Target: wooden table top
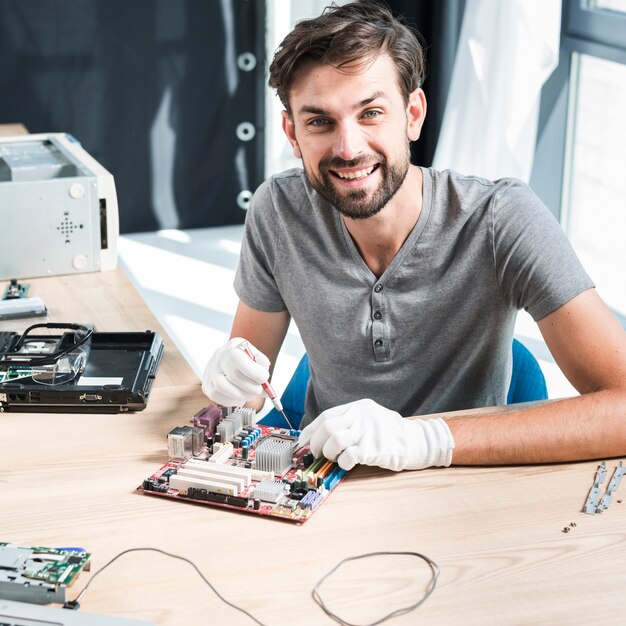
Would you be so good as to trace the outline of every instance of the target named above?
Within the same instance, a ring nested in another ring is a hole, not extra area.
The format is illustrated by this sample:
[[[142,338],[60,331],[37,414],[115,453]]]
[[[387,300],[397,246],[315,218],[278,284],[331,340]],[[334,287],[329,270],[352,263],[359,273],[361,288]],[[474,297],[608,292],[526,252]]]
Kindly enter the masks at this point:
[[[311,592],[317,581],[343,558],[376,551],[417,551],[437,561],[442,573],[433,595],[417,611],[393,619],[390,624],[480,625],[624,623],[623,590],[626,584],[626,496],[626,485],[619,489],[609,510],[591,517],[580,512],[599,463],[592,462],[514,467],[460,467],[400,473],[357,467],[307,523],[300,526],[219,509],[179,503],[135,493],[136,486],[167,461],[166,433],[175,425],[183,425],[206,402],[195,375],[166,336],[166,349],[146,411],[116,415],[0,413],[0,540],[28,546],[81,546],[93,553],[92,573],[127,547],[156,547],[191,559],[224,596],[269,625],[327,625],[335,623],[312,601]],[[81,602],[83,610],[150,620],[164,626],[202,623],[244,625],[254,622],[218,600],[189,565],[151,552],[126,555],[99,576]],[[43,297],[55,322],[94,322],[98,330],[162,330],[120,269],[110,272],[29,280],[32,296]],[[398,556],[354,562],[342,568],[322,589],[329,605],[345,619],[363,625],[393,610],[411,604],[423,594],[431,575],[425,563]],[[83,573],[69,595],[74,597],[91,576]],[[608,461],[609,479],[616,461]]]
[[[20,123],[14,123],[12,124],[0,124],[0,136],[9,136],[16,135],[27,134],[28,131],[24,125]]]

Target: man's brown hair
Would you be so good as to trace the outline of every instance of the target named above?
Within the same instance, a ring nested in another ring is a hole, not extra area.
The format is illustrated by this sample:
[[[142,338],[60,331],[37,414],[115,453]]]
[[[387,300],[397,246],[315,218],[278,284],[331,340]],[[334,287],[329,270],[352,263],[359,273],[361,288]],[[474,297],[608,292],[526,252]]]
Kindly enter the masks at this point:
[[[340,6],[333,3],[318,17],[298,22],[294,28],[285,38],[275,53],[270,69],[269,86],[275,89],[285,109],[290,113],[289,91],[299,69],[308,61],[330,65],[338,69],[345,69],[362,63],[373,62],[382,53],[389,54],[396,67],[399,84],[404,100],[408,103],[410,93],[422,85],[425,75],[425,55],[421,35],[407,27],[399,18],[395,18],[387,6],[376,0],[364,0]]]

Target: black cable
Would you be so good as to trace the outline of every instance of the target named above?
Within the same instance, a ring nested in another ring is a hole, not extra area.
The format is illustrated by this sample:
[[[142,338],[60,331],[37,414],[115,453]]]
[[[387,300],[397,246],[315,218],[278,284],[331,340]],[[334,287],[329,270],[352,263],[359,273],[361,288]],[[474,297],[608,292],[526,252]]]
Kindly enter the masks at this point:
[[[313,590],[312,595],[314,600],[328,616],[343,626],[375,626],[384,622],[392,618],[413,611],[426,601],[435,589],[440,572],[440,568],[435,562],[425,555],[415,552],[399,551],[401,552],[384,551],[380,552],[374,552],[346,558],[341,561],[332,569],[320,579]],[[324,581],[328,578],[338,569],[347,562],[377,556],[388,556],[391,555],[405,555],[418,557],[428,563],[432,571],[432,577],[428,589],[423,597],[418,601],[411,605],[394,611],[374,622],[362,625],[353,624],[343,619],[331,611],[326,605],[320,594],[320,588]]]
[[[97,576],[105,569],[120,557],[130,552],[145,551],[152,551],[157,552],[175,559],[181,560],[191,565],[202,579],[216,595],[221,600],[229,606],[243,613],[260,626],[266,626],[263,623],[246,610],[225,599],[202,573],[196,565],[191,560],[181,556],[173,554],[157,548],[151,548],[132,548],[122,551],[114,557],[107,563],[95,572],[89,581],[71,604],[76,605],[80,599],[87,590]]]
[[[439,566],[428,557],[419,553],[402,551],[398,552],[385,551],[381,552],[374,552],[343,559],[331,570],[320,579],[313,589],[312,594],[314,600],[328,616],[343,626],[375,626],[394,617],[413,611],[426,601],[433,592],[436,586],[440,571]],[[433,573],[428,589],[423,597],[417,602],[409,606],[394,611],[380,619],[369,624],[359,625],[348,622],[332,612],[326,605],[320,594],[320,588],[324,581],[345,563],[375,556],[389,556],[405,555],[418,557],[428,563]],[[183,561],[191,565],[201,578],[209,587],[219,599],[232,608],[244,614],[260,626],[266,625],[246,610],[229,601],[223,597],[190,559],[164,551],[158,548],[145,547],[143,548],[132,548],[122,551],[94,573],[88,582],[73,601],[66,603],[67,608],[77,608],[79,601],[98,575],[120,557],[131,552],[146,551],[156,552],[175,559]]]

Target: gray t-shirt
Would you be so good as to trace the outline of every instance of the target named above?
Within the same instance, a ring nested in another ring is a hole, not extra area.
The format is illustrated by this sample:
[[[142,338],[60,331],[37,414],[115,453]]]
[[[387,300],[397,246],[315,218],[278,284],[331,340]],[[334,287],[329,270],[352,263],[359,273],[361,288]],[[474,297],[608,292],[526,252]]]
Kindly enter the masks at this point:
[[[395,258],[378,280],[363,261],[338,212],[312,188],[299,168],[269,178],[255,193],[247,218],[235,289],[242,302],[261,311],[289,311],[299,329],[310,360],[311,372],[302,427],[327,408],[367,397],[406,416],[505,403],[511,376],[511,344],[517,310],[524,308],[538,321],[593,285],[553,216],[524,183],[514,179],[492,180],[423,168],[423,206],[419,219]]]

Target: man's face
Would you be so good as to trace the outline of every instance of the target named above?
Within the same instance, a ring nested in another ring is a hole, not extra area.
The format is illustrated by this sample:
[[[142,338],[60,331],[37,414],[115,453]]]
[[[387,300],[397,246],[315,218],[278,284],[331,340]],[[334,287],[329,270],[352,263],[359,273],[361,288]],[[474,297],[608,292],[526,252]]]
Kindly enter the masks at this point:
[[[289,98],[292,115],[283,114],[283,127],[294,149],[296,156],[302,158],[305,173],[311,185],[346,217],[365,220],[381,211],[401,187],[410,166],[409,140],[417,139],[425,110],[422,90],[414,92],[408,105],[404,101],[398,84],[395,66],[387,55],[381,55],[373,62],[340,71],[328,65],[311,65],[301,69],[291,89]]]

